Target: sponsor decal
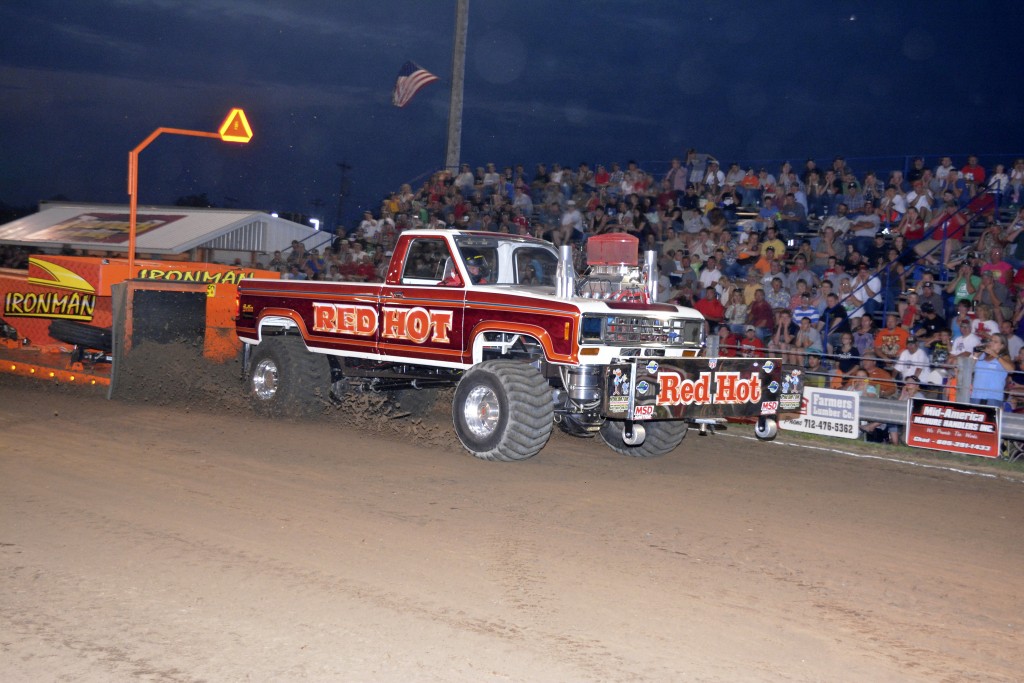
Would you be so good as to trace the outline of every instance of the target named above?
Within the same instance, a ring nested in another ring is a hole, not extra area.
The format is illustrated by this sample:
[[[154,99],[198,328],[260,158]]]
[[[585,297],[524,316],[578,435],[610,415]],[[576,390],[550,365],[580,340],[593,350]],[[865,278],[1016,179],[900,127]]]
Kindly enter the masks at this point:
[[[773,361],[769,360],[764,362],[763,367],[764,372],[769,374],[774,371],[775,366]]]
[[[783,378],[781,390],[784,394],[800,392],[800,377],[802,373],[799,369],[794,369]]]
[[[767,388],[770,393],[774,393],[778,392],[779,388],[779,382],[772,380],[774,381],[770,382]]]
[[[717,365],[717,358],[712,358],[708,360],[708,365],[709,369],[715,369]]]
[[[765,401],[761,403],[761,415],[770,415],[774,414],[778,412],[778,401]]]
[[[141,269],[139,273],[139,279],[177,281],[219,284],[232,284],[237,285],[242,278],[253,278],[257,275],[253,272],[234,271],[212,272],[204,270],[150,269]]]
[[[628,408],[628,397],[624,396],[613,395],[609,399],[609,409],[614,412],[625,412]]]
[[[97,301],[94,287],[77,273],[61,266],[39,258],[29,258],[30,266],[43,271],[47,277],[29,277],[26,281],[30,284],[68,291],[26,292],[12,291],[5,294],[4,300],[3,315],[7,317],[54,318],[82,321],[92,321]]]
[[[630,385],[630,378],[628,374],[623,372],[622,368],[614,368],[612,375],[612,383],[613,387],[612,396],[628,396],[628,393]]]
[[[798,369],[794,369],[784,377],[781,384],[780,402],[782,409],[790,411],[798,409],[801,405],[802,392],[801,383],[801,371]]]
[[[27,277],[27,283],[36,285],[83,292],[94,294],[96,289],[86,280],[76,273],[59,265],[42,259],[30,257],[29,262],[30,269],[34,267],[43,271],[49,277]]]
[[[633,420],[649,420],[653,418],[655,406],[653,405],[639,405],[634,407]]]
[[[642,380],[636,384],[636,388],[637,394],[640,395],[646,394],[650,388],[650,384],[646,381]]]
[[[656,374],[658,370],[659,366],[658,361],[651,360],[645,366],[648,373],[652,375]]]
[[[446,344],[452,342],[449,336],[453,322],[453,311],[426,309],[420,307],[410,308],[383,307],[380,314],[371,306],[352,304],[313,303],[313,327],[314,331],[367,337],[375,335],[379,326],[382,338],[405,340],[418,344],[428,342]]]
[[[801,394],[797,393],[795,394],[789,393],[791,394],[780,394],[779,398],[781,408],[786,411],[793,411],[801,408]]]
[[[38,292],[7,292],[4,298],[4,317],[28,317],[57,318],[81,321],[91,321],[96,307],[96,298],[94,294],[73,291],[63,292]]]
[[[658,375],[660,389],[657,396],[657,405],[719,404],[760,403],[762,396],[761,380],[759,374],[745,379],[739,372],[702,373],[695,379],[687,379],[674,372],[663,372]]]

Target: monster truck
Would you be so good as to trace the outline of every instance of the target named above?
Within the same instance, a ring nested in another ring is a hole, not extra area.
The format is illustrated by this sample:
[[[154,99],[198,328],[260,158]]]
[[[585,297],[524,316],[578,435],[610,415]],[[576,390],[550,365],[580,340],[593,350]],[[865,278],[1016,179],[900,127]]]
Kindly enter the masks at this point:
[[[415,230],[400,234],[383,283],[300,281],[247,279],[240,282],[236,331],[244,346],[244,365],[251,402],[262,415],[313,415],[341,391],[355,387],[400,395],[403,406],[425,404],[443,387],[454,387],[453,418],[455,432],[467,451],[482,459],[510,461],[531,458],[546,445],[554,425],[575,436],[597,436],[618,453],[641,457],[660,456],[677,448],[691,426],[713,431],[731,417],[753,418],[755,436],[768,441],[776,436],[782,378],[779,360],[763,358],[704,358],[705,322],[698,311],[655,301],[657,295],[653,251],[639,264],[636,239],[618,234],[604,245],[595,237],[588,242],[589,268],[580,276],[573,265],[573,249],[524,236],[456,230]]]

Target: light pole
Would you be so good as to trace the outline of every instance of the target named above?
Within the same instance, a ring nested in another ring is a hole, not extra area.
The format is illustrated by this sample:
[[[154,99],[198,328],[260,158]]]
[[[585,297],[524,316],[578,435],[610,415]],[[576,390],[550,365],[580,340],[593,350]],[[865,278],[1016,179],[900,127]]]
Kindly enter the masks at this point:
[[[243,110],[236,108],[231,110],[217,132],[211,132],[162,127],[158,128],[129,153],[128,168],[128,193],[130,197],[129,241],[128,266],[128,279],[133,279],[135,275],[134,267],[136,242],[137,214],[137,189],[138,157],[140,152],[162,133],[201,137],[218,138],[226,142],[248,143],[252,137],[252,132]]]
[[[461,155],[461,146],[465,57],[468,27],[468,12],[469,0],[457,0],[456,13],[456,23],[453,46],[452,75],[452,84],[450,98],[446,158],[446,168],[453,173],[457,172]]]

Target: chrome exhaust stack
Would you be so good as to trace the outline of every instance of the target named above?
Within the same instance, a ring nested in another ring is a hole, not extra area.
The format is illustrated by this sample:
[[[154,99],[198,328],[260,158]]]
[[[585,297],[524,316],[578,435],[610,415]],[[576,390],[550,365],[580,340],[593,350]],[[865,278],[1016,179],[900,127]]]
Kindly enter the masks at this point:
[[[570,299],[575,296],[576,284],[576,276],[573,264],[572,249],[572,245],[564,245],[559,248],[559,259],[555,274],[556,298],[563,299]]]
[[[658,277],[657,254],[654,250],[644,252],[644,259],[643,274],[646,278],[645,283],[646,294],[649,302],[653,303],[657,301],[658,289]]]

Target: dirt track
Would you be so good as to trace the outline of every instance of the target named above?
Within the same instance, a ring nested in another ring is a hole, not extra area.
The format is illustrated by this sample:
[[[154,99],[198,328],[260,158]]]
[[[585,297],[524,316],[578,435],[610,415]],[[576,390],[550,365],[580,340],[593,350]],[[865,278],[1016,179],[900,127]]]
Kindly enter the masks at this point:
[[[338,416],[313,424],[257,422],[246,413],[119,403],[6,379],[0,381],[0,640],[4,681],[272,681],[612,681],[1013,681],[1023,672],[1024,483],[1002,477],[984,477],[749,440],[736,433],[703,439],[694,434],[672,455],[651,461],[619,457],[596,443],[558,435],[536,459],[515,465],[480,462],[459,451],[442,421],[373,433]]]

